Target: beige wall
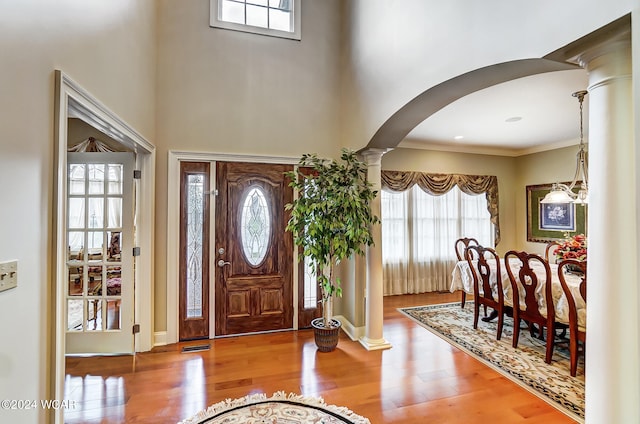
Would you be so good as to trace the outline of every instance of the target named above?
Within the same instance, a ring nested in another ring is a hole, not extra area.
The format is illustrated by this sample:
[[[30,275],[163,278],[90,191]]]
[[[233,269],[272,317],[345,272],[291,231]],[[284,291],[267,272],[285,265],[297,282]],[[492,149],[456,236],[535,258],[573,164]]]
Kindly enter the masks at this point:
[[[305,1],[302,10],[302,42],[208,27],[209,0],[187,1],[163,0],[157,2],[159,8],[158,67],[156,217],[156,331],[166,330],[166,284],[178,284],[166,278],[167,155],[170,150],[197,152],[290,157],[295,158],[306,152],[315,152],[323,156],[335,156],[339,151],[340,96],[339,87],[340,45],[342,25],[340,0]]]
[[[153,0],[114,0],[101,2],[30,0],[13,1],[0,0],[0,139],[0,261],[18,260],[18,287],[0,294],[0,399],[53,399],[48,389],[52,354],[51,336],[54,323],[48,298],[51,292],[51,257],[54,162],[54,69],[60,69],[152,141],[155,135],[155,9]],[[0,423],[45,423],[43,409],[13,411],[0,408]]]

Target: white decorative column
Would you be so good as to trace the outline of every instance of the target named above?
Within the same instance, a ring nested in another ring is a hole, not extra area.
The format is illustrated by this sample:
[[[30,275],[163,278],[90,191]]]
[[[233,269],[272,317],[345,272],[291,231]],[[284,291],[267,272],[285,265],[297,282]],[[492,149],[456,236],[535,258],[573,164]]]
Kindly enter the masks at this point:
[[[629,34],[627,33],[587,50],[578,57],[579,62],[589,73],[588,99],[589,103],[589,147],[588,264],[588,280],[586,368],[586,424],[612,423],[640,423],[640,357],[639,344],[640,338],[638,284],[638,213],[636,144],[634,138],[634,127],[632,86],[631,47]]]
[[[366,268],[367,266],[365,317],[365,335],[358,340],[368,350],[390,349],[391,345],[383,338],[383,286],[381,225],[377,224],[372,228],[374,245],[367,248],[366,253]],[[368,166],[368,180],[372,185],[374,190],[378,191],[378,194],[371,204],[372,213],[380,218],[381,214],[381,201],[380,197],[381,181],[381,158],[387,149],[369,149],[361,153]]]

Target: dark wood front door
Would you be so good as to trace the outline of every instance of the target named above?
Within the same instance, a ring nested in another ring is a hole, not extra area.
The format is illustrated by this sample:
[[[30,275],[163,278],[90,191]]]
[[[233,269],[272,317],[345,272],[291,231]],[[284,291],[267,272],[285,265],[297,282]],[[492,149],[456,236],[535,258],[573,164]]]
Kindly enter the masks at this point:
[[[215,216],[216,225],[215,248],[216,281],[215,288],[215,330],[217,336],[248,333],[293,328],[292,254],[292,235],[285,228],[288,217],[284,210],[285,204],[292,201],[292,191],[283,173],[293,168],[287,165],[218,162],[216,170],[217,190]]]

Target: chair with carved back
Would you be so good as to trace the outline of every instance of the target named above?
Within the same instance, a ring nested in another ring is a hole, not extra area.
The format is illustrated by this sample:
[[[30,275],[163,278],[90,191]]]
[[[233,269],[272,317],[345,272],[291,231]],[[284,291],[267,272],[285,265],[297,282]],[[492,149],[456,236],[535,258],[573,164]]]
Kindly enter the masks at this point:
[[[556,241],[552,241],[546,245],[545,252],[545,259],[549,262],[555,262],[555,257],[556,251],[560,248],[561,244],[560,243]]]
[[[585,353],[586,335],[586,328],[580,325],[579,322],[585,323],[585,319],[579,320],[577,302],[580,301],[586,303],[587,277],[586,268],[587,270],[587,262],[573,259],[562,260],[558,265],[558,277],[568,304],[569,336],[570,366],[570,370],[571,376],[576,376],[578,359],[580,355]],[[570,266],[580,270],[583,275],[579,284],[579,296],[582,298],[577,300],[575,291],[571,291],[567,283],[566,272],[568,274]]]
[[[551,273],[549,263],[540,256],[522,251],[520,252],[511,250],[505,254],[504,259],[512,290],[513,303],[514,332],[512,346],[517,349],[520,332],[520,323],[522,319],[527,322],[532,337],[538,332],[537,338],[544,340],[544,328],[547,329],[545,363],[551,363],[553,353],[556,324],[555,319],[555,312],[552,294],[551,279]],[[545,306],[544,314],[541,312],[537,292],[543,292]],[[539,329],[534,328],[536,323]],[[533,270],[538,268],[538,272]],[[541,284],[545,286],[540,288]]]
[[[458,261],[465,261],[465,253],[466,249],[470,246],[479,246],[479,242],[474,238],[460,238],[455,241],[454,247],[456,255]],[[464,308],[466,301],[466,292],[462,289],[461,302],[461,308]]]
[[[500,258],[494,249],[477,246],[469,246],[465,252],[465,257],[472,272],[474,293],[474,315],[473,328],[477,330],[479,315],[480,305],[493,308],[497,315],[498,319],[496,340],[500,340],[503,332],[504,315],[509,307],[504,305],[504,292],[502,284]],[[495,292],[494,292],[492,283],[495,282]]]

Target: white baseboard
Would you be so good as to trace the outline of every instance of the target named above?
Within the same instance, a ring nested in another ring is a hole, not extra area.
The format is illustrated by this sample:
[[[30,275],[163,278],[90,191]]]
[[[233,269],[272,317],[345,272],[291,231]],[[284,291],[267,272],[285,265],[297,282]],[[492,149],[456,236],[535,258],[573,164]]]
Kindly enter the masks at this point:
[[[153,346],[163,346],[167,345],[167,332],[165,331],[162,331],[158,332],[154,332],[154,341]]]
[[[349,337],[352,341],[356,341],[363,337],[365,333],[365,327],[356,327],[348,320],[344,316],[338,315],[333,317],[340,321],[342,325],[342,329]],[[154,332],[154,341],[153,346],[163,346],[167,345],[167,331],[161,331],[159,332]]]
[[[349,336],[352,341],[356,341],[360,339],[365,333],[365,327],[356,327],[347,319],[344,316],[338,315],[333,317],[340,321],[342,325],[342,330]]]

